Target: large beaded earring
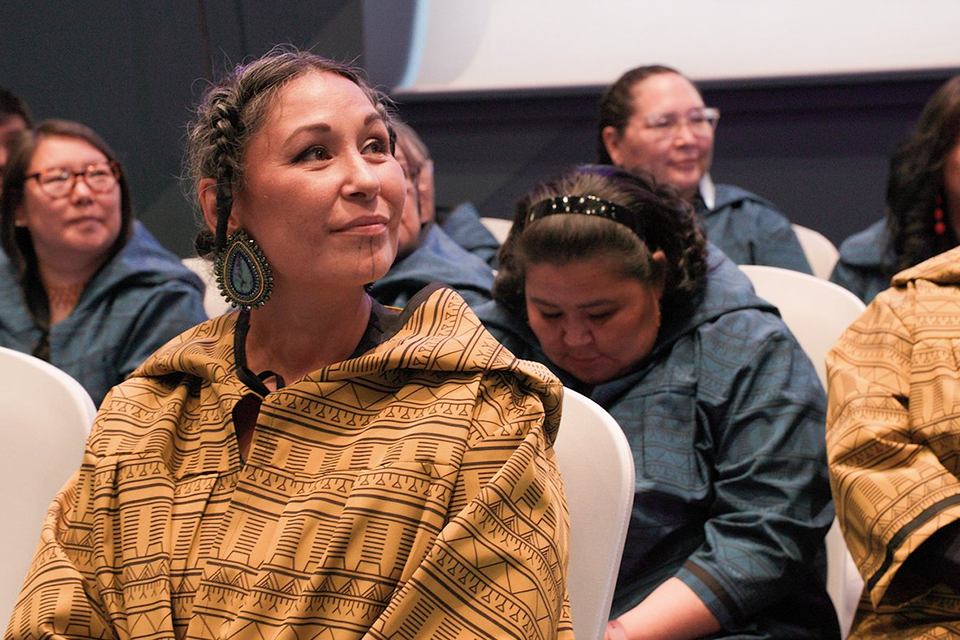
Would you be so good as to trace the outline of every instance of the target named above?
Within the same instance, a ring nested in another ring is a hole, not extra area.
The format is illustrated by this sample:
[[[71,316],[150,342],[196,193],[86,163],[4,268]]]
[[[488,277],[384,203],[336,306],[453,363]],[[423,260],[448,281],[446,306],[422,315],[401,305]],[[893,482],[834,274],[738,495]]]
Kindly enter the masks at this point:
[[[215,266],[216,277],[221,294],[232,306],[247,310],[264,305],[269,298],[273,285],[272,271],[264,254],[255,241],[241,229],[231,234],[227,240],[225,249],[217,255]]]

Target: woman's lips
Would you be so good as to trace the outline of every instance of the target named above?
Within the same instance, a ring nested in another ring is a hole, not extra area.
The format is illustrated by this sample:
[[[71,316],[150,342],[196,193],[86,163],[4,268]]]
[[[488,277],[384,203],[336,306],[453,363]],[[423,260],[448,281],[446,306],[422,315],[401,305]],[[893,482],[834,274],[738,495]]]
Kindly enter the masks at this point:
[[[338,233],[362,235],[376,235],[382,233],[387,227],[390,219],[382,216],[366,216],[352,221],[342,226],[335,229],[334,232]]]

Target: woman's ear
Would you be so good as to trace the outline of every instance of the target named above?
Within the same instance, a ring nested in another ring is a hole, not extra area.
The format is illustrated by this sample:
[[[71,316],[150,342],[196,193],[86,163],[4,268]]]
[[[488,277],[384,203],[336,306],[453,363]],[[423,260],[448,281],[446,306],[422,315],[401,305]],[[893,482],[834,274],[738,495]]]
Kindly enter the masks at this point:
[[[216,234],[218,215],[216,203],[217,182],[212,178],[204,178],[199,183],[199,202],[204,220],[208,228],[212,233]],[[228,220],[227,231],[228,235],[238,228],[235,217],[232,211]]]
[[[668,267],[666,255],[663,250],[657,249],[651,256],[653,262],[656,266],[657,276],[651,286],[656,290],[658,299],[662,297],[666,282],[667,267]]]
[[[607,126],[602,129],[601,135],[604,146],[614,165],[621,166],[621,162],[623,158],[620,148],[621,136],[619,131],[614,126]]]
[[[211,178],[205,178],[200,180],[198,188],[199,202],[201,210],[205,223],[210,231],[215,234],[217,225],[216,194],[216,181]]]

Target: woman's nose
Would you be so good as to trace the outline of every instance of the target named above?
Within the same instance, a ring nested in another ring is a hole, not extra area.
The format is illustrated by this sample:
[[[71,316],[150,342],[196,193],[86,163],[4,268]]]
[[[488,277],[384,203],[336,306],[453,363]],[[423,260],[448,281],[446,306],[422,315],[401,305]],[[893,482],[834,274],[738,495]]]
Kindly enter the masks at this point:
[[[562,329],[563,339],[566,346],[574,347],[589,344],[592,338],[588,328],[583,323],[576,321],[569,321],[563,325]]]
[[[359,152],[351,155],[347,160],[346,177],[344,184],[345,195],[349,197],[367,199],[373,199],[380,191],[380,180],[374,169]]]

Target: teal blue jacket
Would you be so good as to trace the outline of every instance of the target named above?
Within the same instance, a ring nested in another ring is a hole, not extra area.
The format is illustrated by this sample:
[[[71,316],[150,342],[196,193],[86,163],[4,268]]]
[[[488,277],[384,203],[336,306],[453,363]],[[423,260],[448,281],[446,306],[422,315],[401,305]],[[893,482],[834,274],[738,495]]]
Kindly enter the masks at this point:
[[[490,290],[493,283],[493,273],[488,264],[456,243],[438,225],[433,225],[427,232],[420,246],[411,253],[393,264],[387,274],[372,285],[371,294],[380,304],[402,308],[412,296],[431,283],[442,283],[454,289],[473,307],[491,300]]]
[[[813,366],[771,305],[755,296],[750,283],[732,262],[711,246],[706,289],[682,308],[664,309],[661,328],[652,352],[629,375],[589,388],[547,361],[528,325],[492,302],[476,310],[490,331],[519,356],[547,364],[569,386],[586,393],[612,414],[631,442],[637,471],[635,499],[613,605],[613,616],[634,607],[666,579],[678,577],[696,593],[725,628],[719,637],[780,638],[838,638],[838,622],[825,589],[825,535],[834,518],[825,455],[825,396]]]
[[[204,286],[195,274],[183,266],[177,257],[162,247],[142,224],[135,222],[132,237],[120,252],[99,270],[88,284],[71,314],[51,327],[49,338],[50,362],[75,378],[84,386],[98,406],[110,388],[121,381],[157,349],[182,332],[207,319],[202,304]],[[42,336],[41,330],[26,306],[14,267],[4,252],[0,251],[0,345],[32,355]]]
[[[869,304],[877,294],[890,287],[890,282],[895,266],[895,255],[892,250],[885,220],[879,220],[865,229],[845,239],[839,249],[839,259],[830,276],[830,281],[840,285],[857,295],[865,304]]]
[[[744,189],[732,185],[716,184],[715,189],[715,201],[711,210],[698,198],[697,211],[703,221],[706,237],[737,264],[748,264],[774,266],[812,274],[812,269],[801,247],[789,220],[768,201]]]
[[[447,235],[470,253],[478,257],[493,268],[497,268],[497,255],[500,244],[483,223],[477,210],[474,205],[468,202],[464,202],[451,210],[437,213],[437,222]]]

